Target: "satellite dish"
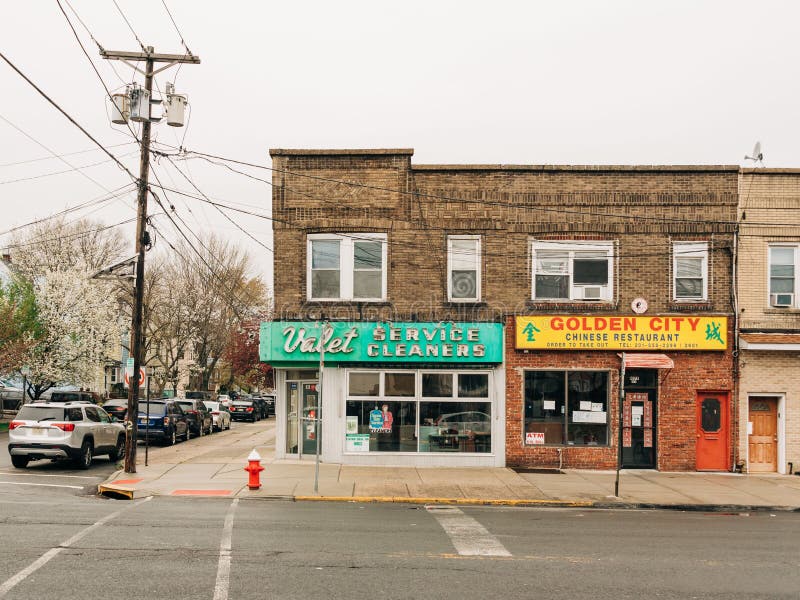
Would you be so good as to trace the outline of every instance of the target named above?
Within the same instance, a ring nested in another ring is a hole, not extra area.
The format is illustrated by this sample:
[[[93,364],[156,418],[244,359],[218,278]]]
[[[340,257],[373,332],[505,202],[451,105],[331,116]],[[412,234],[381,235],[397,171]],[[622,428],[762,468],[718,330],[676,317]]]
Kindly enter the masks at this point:
[[[752,152],[752,156],[745,155],[745,160],[751,160],[755,163],[763,163],[763,154],[761,149],[761,145],[760,141],[757,141]]]

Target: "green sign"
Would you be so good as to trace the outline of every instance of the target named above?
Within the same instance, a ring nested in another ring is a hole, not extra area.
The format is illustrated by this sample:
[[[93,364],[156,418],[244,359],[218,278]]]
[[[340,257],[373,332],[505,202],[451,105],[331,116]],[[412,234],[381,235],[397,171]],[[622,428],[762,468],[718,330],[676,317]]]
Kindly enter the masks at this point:
[[[471,363],[476,364],[501,363],[503,354],[503,325],[498,323],[464,323],[442,322],[438,323],[338,322],[327,323],[324,339],[320,340],[323,326],[317,322],[267,322],[260,325],[260,360],[275,366],[301,366],[305,363],[318,363],[322,344],[325,362],[330,364],[351,363]]]

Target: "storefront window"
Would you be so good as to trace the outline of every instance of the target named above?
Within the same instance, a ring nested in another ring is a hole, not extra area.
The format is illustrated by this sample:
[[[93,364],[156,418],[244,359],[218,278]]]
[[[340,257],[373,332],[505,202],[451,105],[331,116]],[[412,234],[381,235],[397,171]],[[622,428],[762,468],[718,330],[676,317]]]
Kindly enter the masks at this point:
[[[415,433],[416,415],[416,403],[412,401],[391,401],[383,400],[379,402],[371,401],[347,401],[346,415],[348,431],[362,435],[369,435],[369,442],[368,451],[373,452],[417,452],[417,441]]]
[[[415,373],[385,373],[385,396],[408,396],[413,397],[415,394]]]
[[[483,398],[488,398],[488,374],[466,374],[460,373],[458,376],[458,397]]]
[[[380,373],[375,372],[361,373],[351,372],[349,375],[349,396],[379,396]]]
[[[525,375],[525,445],[608,445],[608,371],[527,371]]]
[[[491,404],[486,402],[420,402],[420,452],[491,452]]]
[[[434,398],[441,397],[445,397],[449,398],[453,396],[453,373],[422,373],[422,396]]]
[[[345,452],[440,452],[491,453],[492,403],[489,399],[489,374],[484,372],[423,372],[407,371],[349,371],[348,376],[348,397],[346,401]]]

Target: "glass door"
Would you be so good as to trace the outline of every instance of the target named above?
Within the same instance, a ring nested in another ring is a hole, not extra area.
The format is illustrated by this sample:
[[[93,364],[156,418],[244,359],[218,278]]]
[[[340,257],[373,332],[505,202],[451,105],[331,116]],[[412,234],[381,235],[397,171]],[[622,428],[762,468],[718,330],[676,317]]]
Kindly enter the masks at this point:
[[[286,455],[298,455],[298,432],[299,426],[298,413],[300,392],[299,389],[301,384],[298,382],[287,382],[286,405]]]
[[[320,413],[318,403],[318,381],[293,381],[287,382],[286,405],[286,454],[299,457],[316,455],[317,438],[321,433],[319,417]]]
[[[318,438],[321,434],[320,412],[318,402],[319,395],[317,389],[319,385],[315,382],[302,382],[302,406],[303,410],[301,419],[300,436],[302,440],[302,444],[301,455],[316,455],[317,449]],[[318,442],[321,444],[321,437]]]

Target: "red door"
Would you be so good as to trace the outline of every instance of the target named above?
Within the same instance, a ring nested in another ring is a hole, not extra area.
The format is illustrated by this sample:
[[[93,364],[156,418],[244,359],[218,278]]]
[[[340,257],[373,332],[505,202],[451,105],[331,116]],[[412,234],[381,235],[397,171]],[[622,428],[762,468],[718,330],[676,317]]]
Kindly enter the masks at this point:
[[[723,471],[729,469],[729,447],[728,443],[729,433],[729,412],[728,395],[724,393],[700,393],[697,399],[697,428],[696,467],[698,471]]]

